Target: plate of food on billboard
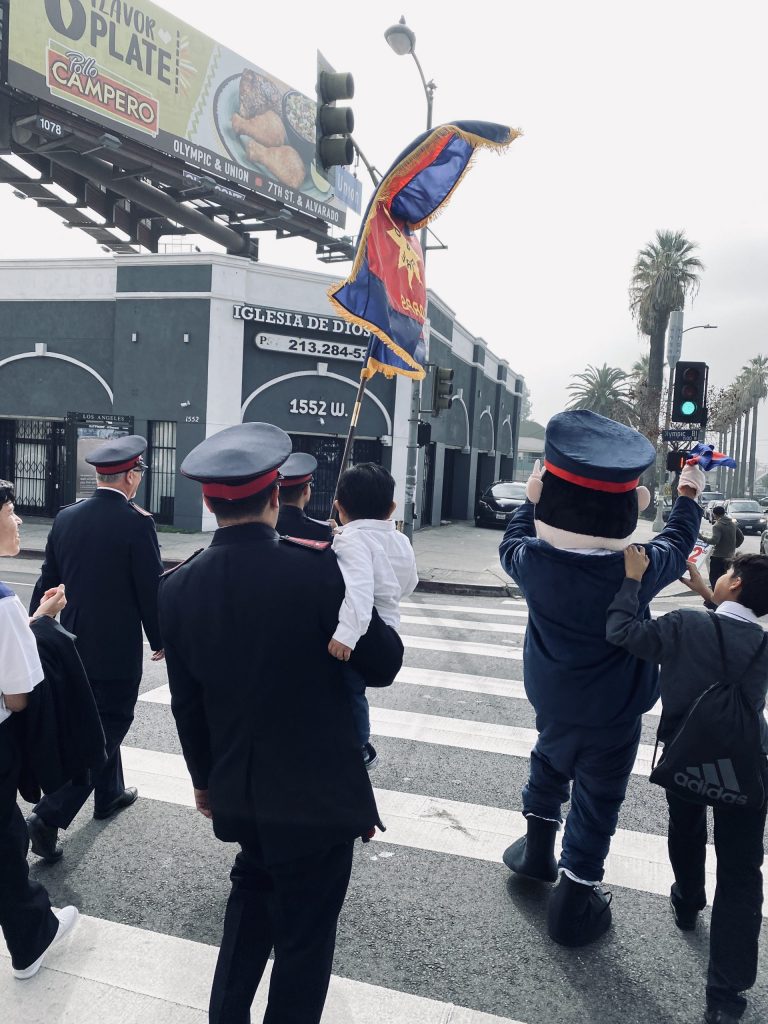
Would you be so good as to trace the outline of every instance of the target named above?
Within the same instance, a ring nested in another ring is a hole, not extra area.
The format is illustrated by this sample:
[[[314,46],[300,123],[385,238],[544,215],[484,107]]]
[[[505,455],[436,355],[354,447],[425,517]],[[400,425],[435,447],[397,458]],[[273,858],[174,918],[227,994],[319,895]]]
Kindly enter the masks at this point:
[[[341,227],[345,221],[346,204],[314,167],[315,101],[148,0],[139,0],[129,5],[96,0],[10,0],[8,83],[15,90],[37,97],[149,149],[158,150],[191,166]]]
[[[269,75],[246,66],[240,74],[229,77],[220,84],[214,100],[214,114],[218,133],[231,158],[240,164],[271,176],[290,189],[316,194],[319,199],[330,191],[330,183],[314,172],[316,103],[296,90],[287,89]]]

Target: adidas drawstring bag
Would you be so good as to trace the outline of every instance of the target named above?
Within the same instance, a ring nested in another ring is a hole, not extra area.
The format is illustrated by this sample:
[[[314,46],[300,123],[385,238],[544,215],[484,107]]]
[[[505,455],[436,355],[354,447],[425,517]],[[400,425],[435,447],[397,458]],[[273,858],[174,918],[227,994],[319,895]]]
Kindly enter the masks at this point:
[[[657,738],[650,780],[680,798],[694,803],[720,807],[760,808],[766,799],[760,765],[765,761],[762,751],[759,713],[750,706],[737,682],[729,682],[721,624],[713,613],[712,618],[717,634],[721,660],[721,680],[711,686],[694,701],[675,733],[664,745],[661,759],[656,763],[659,742]],[[764,653],[768,639],[767,634],[741,678],[746,677]]]

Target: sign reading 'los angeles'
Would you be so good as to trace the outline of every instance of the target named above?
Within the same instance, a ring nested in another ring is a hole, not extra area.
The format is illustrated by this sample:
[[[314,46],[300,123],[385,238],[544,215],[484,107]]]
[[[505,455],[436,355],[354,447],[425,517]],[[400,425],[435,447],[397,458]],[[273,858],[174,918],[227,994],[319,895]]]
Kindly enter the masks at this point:
[[[201,33],[149,0],[10,0],[8,82],[14,88],[40,98],[163,153],[341,227],[345,221],[345,203],[314,167],[316,102]]]

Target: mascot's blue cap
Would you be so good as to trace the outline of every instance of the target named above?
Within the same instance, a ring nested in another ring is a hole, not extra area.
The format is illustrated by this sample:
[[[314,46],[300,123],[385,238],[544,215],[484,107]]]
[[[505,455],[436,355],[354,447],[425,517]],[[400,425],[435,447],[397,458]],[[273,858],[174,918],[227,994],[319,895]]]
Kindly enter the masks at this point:
[[[572,410],[556,414],[547,424],[545,439],[545,467],[547,472],[568,482],[590,490],[619,494],[632,491],[637,487],[641,474],[654,462],[656,453],[650,442],[633,428],[587,410]]]

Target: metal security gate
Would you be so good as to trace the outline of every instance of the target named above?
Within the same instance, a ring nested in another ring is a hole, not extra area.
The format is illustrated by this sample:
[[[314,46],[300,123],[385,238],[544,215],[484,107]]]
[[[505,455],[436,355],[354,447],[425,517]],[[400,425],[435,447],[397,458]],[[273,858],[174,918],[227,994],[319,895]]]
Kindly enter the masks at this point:
[[[294,452],[305,452],[313,455],[318,461],[311,501],[305,512],[312,517],[323,520],[327,519],[331,506],[339,473],[345,442],[345,438],[299,435],[290,435]],[[353,463],[371,462],[381,464],[381,443],[376,440],[355,440],[353,451]]]
[[[146,498],[148,509],[154,516],[157,522],[163,524],[173,524],[174,518],[175,487],[176,479],[176,421],[150,421],[147,458],[149,466],[146,475]]]
[[[15,485],[16,509],[20,514],[53,517],[65,501],[66,458],[65,425],[61,420],[20,418],[16,419],[0,419],[0,478],[12,481]]]

